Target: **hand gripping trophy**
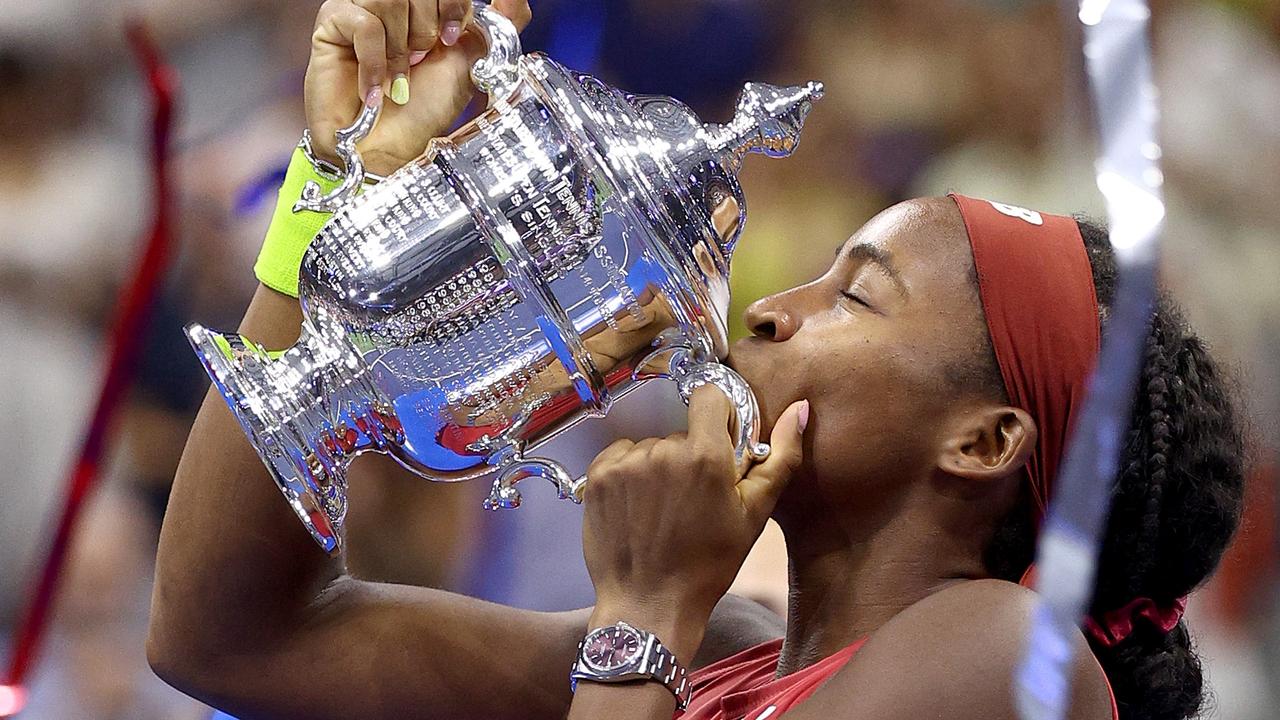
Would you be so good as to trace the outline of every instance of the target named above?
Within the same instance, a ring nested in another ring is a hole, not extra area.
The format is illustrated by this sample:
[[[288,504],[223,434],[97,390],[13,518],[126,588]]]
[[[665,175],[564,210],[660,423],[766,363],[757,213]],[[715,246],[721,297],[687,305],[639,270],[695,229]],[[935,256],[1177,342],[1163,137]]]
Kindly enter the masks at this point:
[[[811,103],[823,94],[820,83],[784,88],[749,82],[741,93],[734,118],[725,125],[703,124],[681,103],[668,97],[627,94],[536,53],[522,56],[515,27],[487,5],[476,1],[475,24],[488,43],[488,54],[472,67],[473,83],[491,97],[490,109],[446,138],[434,139],[423,155],[376,185],[367,186],[355,144],[373,128],[380,107],[370,105],[339,137],[338,151],[346,166],[342,184],[329,195],[310,185],[296,207],[335,213],[311,243],[300,270],[299,289],[304,318],[300,340],[276,360],[251,339],[192,325],[185,330],[194,349],[288,501],[318,543],[330,553],[338,551],[346,505],[346,468],[352,457],[369,450],[388,453],[408,469],[430,480],[450,482],[493,476],[489,509],[519,506],[518,481],[534,476],[551,480],[562,498],[580,499],[581,481],[554,460],[528,456],[529,450],[588,416],[604,416],[614,401],[648,378],[671,378],[686,401],[698,386],[711,383],[726,393],[735,409],[735,454],[740,472],[767,455],[754,396],[740,375],[716,361],[727,353],[728,266],[745,218],[744,198],[736,176],[744,154],[757,151],[778,158],[792,153]]]

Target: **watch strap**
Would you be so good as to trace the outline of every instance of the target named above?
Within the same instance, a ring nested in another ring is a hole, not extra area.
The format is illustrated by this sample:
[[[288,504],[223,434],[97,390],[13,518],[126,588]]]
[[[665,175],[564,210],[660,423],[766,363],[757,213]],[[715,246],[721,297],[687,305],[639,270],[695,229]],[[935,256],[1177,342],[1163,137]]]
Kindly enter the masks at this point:
[[[686,668],[679,663],[672,652],[668,649],[652,634],[648,634],[650,647],[642,657],[643,666],[641,672],[660,682],[676,696],[678,710],[686,709],[691,698],[691,689]]]

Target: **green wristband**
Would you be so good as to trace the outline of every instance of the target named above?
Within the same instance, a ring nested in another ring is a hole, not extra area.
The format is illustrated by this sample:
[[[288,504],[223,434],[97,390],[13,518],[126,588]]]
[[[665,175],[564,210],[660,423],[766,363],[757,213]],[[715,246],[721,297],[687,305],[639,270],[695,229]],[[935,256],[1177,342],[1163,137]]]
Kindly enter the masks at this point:
[[[293,297],[298,297],[299,272],[303,257],[310,243],[332,214],[305,210],[295,213],[292,208],[301,196],[306,181],[317,181],[324,193],[329,193],[339,185],[340,181],[327,178],[316,171],[300,146],[294,151],[283,183],[279,191],[275,211],[254,268],[255,275],[264,286]]]

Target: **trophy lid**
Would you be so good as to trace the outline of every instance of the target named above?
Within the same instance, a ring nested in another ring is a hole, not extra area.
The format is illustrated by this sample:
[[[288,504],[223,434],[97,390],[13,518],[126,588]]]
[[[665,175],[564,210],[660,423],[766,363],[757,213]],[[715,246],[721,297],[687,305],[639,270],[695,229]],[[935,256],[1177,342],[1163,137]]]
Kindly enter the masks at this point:
[[[676,207],[666,206],[680,217],[672,218],[681,225],[700,215],[727,263],[733,251],[745,220],[745,199],[737,180],[744,155],[754,152],[780,158],[791,154],[797,146],[806,117],[824,90],[820,82],[784,87],[748,81],[739,95],[734,116],[727,124],[703,123],[689,107],[669,96],[619,94],[638,116],[640,123],[613,124],[615,148],[635,148],[641,152],[624,152],[624,156],[648,155],[654,171],[642,185],[661,177],[655,189],[671,191],[681,198]],[[593,77],[578,76],[589,87],[598,83]],[[607,124],[616,117],[605,114],[600,116]]]
[[[746,220],[746,201],[738,176],[744,155],[753,152],[781,158],[793,153],[813,102],[823,96],[823,84],[816,82],[784,87],[761,83],[746,83],[738,98],[735,115],[727,124],[704,123],[686,104],[667,96],[626,93],[590,75],[573,71],[536,52],[520,59],[522,79],[569,134],[575,149],[587,162],[587,166],[623,197],[617,205],[637,227],[649,227],[660,251],[653,255],[660,262],[671,263],[669,278],[688,297],[687,314],[700,320],[718,356],[727,352],[727,322],[730,261]]]
[[[804,122],[812,107],[812,102],[823,97],[824,89],[821,82],[810,82],[804,85],[781,87],[765,83],[747,82],[739,96],[734,118],[727,124],[707,124],[703,126],[707,147],[727,167],[737,171],[744,155],[750,152],[762,153],[772,157],[784,157],[790,155],[797,145]]]

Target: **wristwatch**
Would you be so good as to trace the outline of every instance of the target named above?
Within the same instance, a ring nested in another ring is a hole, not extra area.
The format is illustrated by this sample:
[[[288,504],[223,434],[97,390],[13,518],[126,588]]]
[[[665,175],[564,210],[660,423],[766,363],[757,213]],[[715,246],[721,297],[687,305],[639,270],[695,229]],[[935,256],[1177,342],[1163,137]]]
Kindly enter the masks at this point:
[[[655,680],[669,689],[676,697],[678,710],[686,709],[691,697],[691,691],[686,670],[653,634],[636,628],[624,622],[619,622],[614,625],[598,628],[589,632],[579,645],[578,656],[570,674],[572,690],[576,691],[578,680],[609,683],[642,680]]]

